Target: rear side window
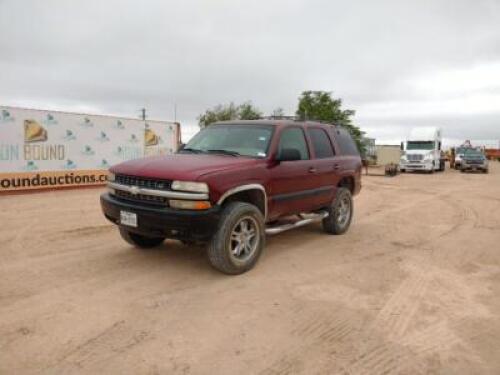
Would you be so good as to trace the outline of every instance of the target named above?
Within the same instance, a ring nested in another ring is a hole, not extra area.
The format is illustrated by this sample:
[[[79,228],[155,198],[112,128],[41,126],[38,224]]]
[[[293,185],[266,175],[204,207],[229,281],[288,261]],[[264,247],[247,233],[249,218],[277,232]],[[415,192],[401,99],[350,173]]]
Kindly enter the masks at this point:
[[[336,130],[334,130],[334,133],[342,154],[346,155],[350,155],[359,156],[359,152],[357,147],[350,134],[347,130],[341,127],[336,127]]]
[[[305,160],[309,159],[309,154],[307,146],[305,139],[304,133],[301,128],[286,128],[281,134],[279,146],[279,153],[282,149],[289,148],[297,149],[300,153],[301,157],[301,160]]]
[[[321,158],[329,158],[334,156],[334,152],[329,138],[326,132],[322,129],[315,128],[311,128],[307,130],[313,144],[314,149],[316,158],[320,159]]]

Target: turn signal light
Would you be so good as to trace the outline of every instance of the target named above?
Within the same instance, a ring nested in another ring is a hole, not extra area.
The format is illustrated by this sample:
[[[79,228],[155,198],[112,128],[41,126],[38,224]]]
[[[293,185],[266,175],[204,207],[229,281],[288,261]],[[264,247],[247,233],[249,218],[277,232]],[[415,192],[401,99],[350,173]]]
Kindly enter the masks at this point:
[[[199,210],[203,210],[208,209],[212,206],[211,205],[209,201],[199,201],[179,200],[170,200],[169,203],[172,208],[182,209]]]

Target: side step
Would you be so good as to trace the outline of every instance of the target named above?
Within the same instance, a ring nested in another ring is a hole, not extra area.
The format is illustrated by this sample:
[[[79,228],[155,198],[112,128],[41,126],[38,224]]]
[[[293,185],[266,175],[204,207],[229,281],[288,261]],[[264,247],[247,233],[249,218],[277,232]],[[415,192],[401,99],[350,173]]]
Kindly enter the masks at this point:
[[[269,227],[264,230],[267,235],[273,235],[278,234],[285,231],[296,228],[306,225],[310,224],[310,223],[319,221],[329,216],[329,213],[325,211],[320,211],[322,212],[316,213],[300,214],[299,216],[301,219],[295,222]]]

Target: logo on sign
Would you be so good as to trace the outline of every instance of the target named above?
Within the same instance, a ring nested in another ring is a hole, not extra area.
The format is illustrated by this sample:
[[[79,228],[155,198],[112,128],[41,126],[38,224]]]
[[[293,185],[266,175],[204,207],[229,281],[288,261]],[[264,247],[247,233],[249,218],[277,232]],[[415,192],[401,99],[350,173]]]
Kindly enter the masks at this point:
[[[14,116],[13,118],[9,111],[4,109],[4,110],[1,111],[0,118],[0,122],[4,123],[8,122],[12,122],[15,121],[15,120]]]
[[[45,142],[48,138],[48,134],[46,130],[36,121],[31,119],[24,120],[24,138],[26,143],[41,142]]]
[[[54,125],[58,123],[54,116],[53,115],[49,113],[46,117],[42,122],[46,125]]]
[[[76,136],[73,132],[73,131],[68,129],[67,128],[66,133],[63,137],[63,139],[67,141],[76,140]]]
[[[83,121],[80,125],[84,127],[92,127],[94,126],[93,122],[89,119],[91,118],[85,117]]]

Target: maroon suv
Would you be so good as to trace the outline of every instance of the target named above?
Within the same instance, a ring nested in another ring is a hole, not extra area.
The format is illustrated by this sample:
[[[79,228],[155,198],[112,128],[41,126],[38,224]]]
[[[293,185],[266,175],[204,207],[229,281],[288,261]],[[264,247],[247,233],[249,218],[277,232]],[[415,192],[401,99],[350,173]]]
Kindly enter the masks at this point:
[[[255,265],[264,247],[266,234],[274,234],[312,222],[321,220],[325,231],[331,234],[343,234],[349,227],[353,213],[352,196],[360,191],[361,160],[355,144],[347,131],[341,127],[319,123],[273,120],[217,122],[202,130],[175,155],[151,157],[125,162],[110,169],[108,192],[101,196],[102,209],[108,219],[118,225],[123,239],[136,246],[145,248],[159,245],[167,238],[179,239],[184,242],[206,242],[209,261],[213,266],[224,273],[237,274],[247,271]]]

